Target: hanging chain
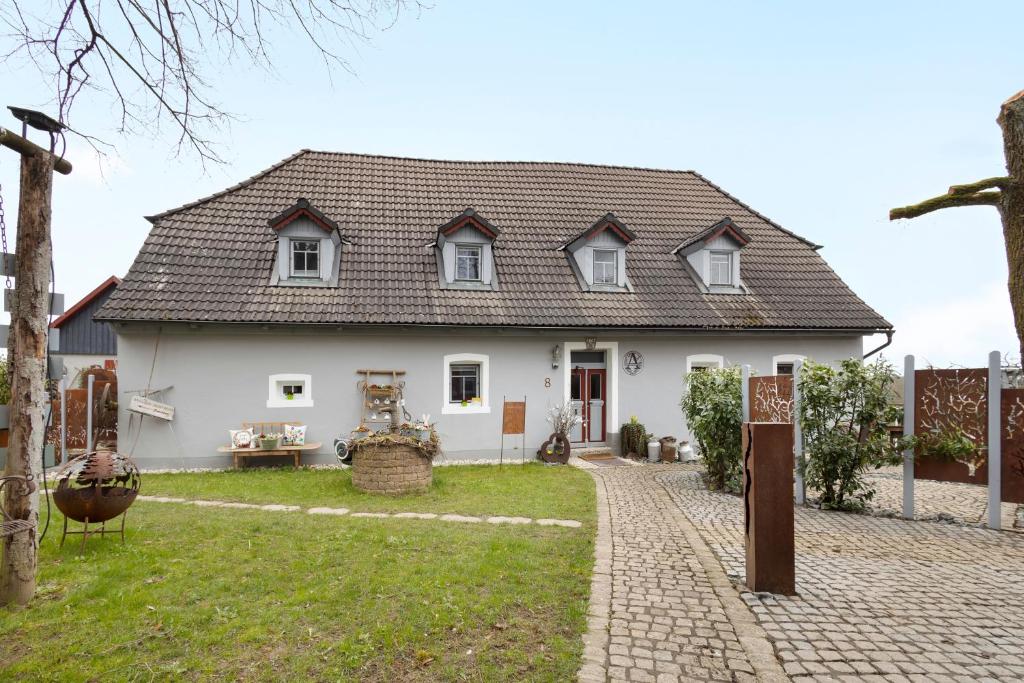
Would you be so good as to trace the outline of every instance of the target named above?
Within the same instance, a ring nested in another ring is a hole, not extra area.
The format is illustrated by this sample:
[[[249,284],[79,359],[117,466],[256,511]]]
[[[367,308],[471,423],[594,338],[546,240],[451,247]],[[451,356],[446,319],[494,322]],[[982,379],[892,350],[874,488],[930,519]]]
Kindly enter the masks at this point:
[[[3,243],[3,258],[6,259],[7,249],[7,224],[3,218],[3,186],[0,184],[0,243]],[[10,271],[8,270],[6,261],[5,259],[3,266],[7,276],[7,281],[6,285],[7,289],[10,289]]]
[[[6,258],[6,254],[8,253],[6,227],[5,220],[5,214],[3,200],[2,186],[0,186],[0,243],[2,243],[2,251],[4,255],[4,267],[6,275],[5,288],[11,289],[11,275],[7,267]]]

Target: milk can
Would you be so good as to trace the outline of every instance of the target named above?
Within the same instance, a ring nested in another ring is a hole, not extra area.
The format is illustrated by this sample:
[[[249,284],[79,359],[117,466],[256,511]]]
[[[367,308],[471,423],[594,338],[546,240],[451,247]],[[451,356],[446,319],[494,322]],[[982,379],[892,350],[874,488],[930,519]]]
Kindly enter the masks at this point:
[[[647,445],[648,462],[658,462],[660,458],[661,448],[661,443],[652,436]]]

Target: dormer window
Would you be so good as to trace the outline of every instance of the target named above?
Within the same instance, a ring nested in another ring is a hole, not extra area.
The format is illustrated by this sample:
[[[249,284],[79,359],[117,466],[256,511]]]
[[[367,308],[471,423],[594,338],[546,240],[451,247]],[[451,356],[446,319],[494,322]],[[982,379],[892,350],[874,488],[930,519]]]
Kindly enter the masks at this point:
[[[631,286],[626,275],[626,247],[637,237],[613,214],[609,212],[577,237],[559,248],[567,253],[570,266],[584,291],[600,291],[604,292],[631,291]]]
[[[726,217],[677,246],[671,253],[679,256],[683,266],[690,274],[702,292],[710,294],[743,294],[747,291],[741,280],[741,251],[751,240],[730,218]]]
[[[456,245],[455,249],[456,263],[456,272],[455,277],[456,281],[469,282],[481,282],[481,275],[482,247],[478,245]]]
[[[493,248],[499,232],[497,228],[472,208],[468,208],[447,223],[439,227],[436,241],[433,245],[437,257],[439,285],[443,289],[478,290],[492,291],[497,289]]]
[[[594,270],[593,280],[595,284],[604,285],[613,285],[617,284],[617,254],[616,250],[595,249],[593,254]]]
[[[292,265],[291,276],[298,278],[320,278],[320,242],[318,241],[290,239]]]
[[[307,199],[299,199],[295,204],[268,222],[277,240],[276,256],[270,284],[280,286],[325,287],[338,286],[342,248],[345,242],[340,233],[338,224],[319,211]]]
[[[724,285],[729,286],[733,285],[732,274],[732,253],[725,251],[714,251],[710,253],[710,285]]]

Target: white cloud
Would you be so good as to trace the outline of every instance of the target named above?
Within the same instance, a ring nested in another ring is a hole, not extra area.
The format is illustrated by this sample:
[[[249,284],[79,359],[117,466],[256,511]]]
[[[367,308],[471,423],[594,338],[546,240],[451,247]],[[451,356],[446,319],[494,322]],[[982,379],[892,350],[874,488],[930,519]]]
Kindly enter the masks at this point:
[[[981,285],[973,292],[947,300],[907,309],[893,320],[896,331],[893,344],[882,352],[884,356],[901,367],[903,356],[914,353],[918,368],[931,364],[937,367],[955,366],[985,367],[989,351],[998,350],[1017,360],[1019,351],[1006,284],[1000,280]],[[875,337],[865,342],[865,349],[873,348]]]

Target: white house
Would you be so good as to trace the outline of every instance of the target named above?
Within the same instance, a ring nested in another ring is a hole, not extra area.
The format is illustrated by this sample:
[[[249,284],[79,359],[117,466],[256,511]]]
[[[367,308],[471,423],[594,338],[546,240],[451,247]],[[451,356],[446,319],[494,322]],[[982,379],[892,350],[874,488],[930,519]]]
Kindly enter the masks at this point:
[[[574,164],[421,160],[303,150],[230,189],[150,218],[153,228],[128,274],[98,315],[117,330],[120,386],[127,390],[162,389],[159,399],[175,405],[173,431],[152,423],[143,428],[134,454],[142,466],[227,464],[215,449],[227,441],[227,430],[252,419],[306,422],[311,439],[325,443],[320,459],[332,458],[330,442],[365,420],[387,420],[364,405],[357,383],[366,369],[403,371],[405,407],[411,415],[432,414],[449,458],[498,457],[503,400],[527,401],[526,440],[528,456],[548,437],[547,408],[573,399],[587,420],[571,437],[578,443],[617,445],[619,426],[634,414],[658,435],[687,432],[678,404],[685,374],[701,367],[748,363],[759,373],[791,372],[794,360],[807,356],[824,362],[861,355],[863,336],[892,330],[891,325],[856,296],[819,255],[820,246],[773,223],[694,172]],[[121,414],[121,432],[139,425]]]

